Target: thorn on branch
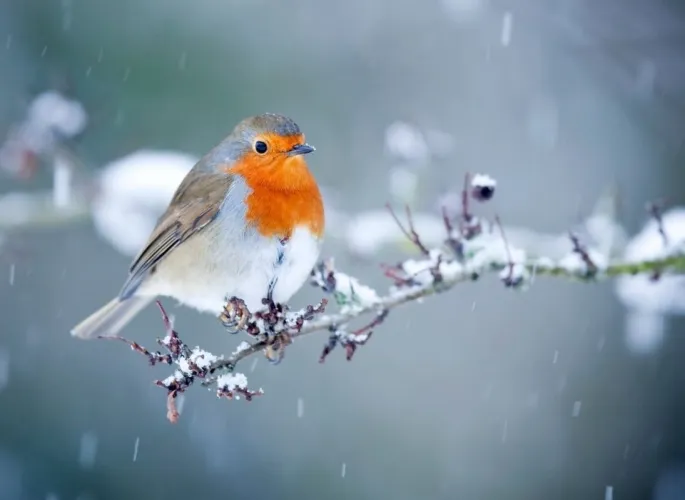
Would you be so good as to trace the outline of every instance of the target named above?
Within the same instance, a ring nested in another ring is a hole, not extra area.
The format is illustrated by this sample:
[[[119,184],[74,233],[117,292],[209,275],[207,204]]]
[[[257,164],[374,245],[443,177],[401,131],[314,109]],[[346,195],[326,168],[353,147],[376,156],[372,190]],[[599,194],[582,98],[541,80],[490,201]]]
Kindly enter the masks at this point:
[[[657,224],[657,228],[660,235],[661,235],[664,247],[667,247],[669,244],[669,239],[664,227],[663,220],[663,214],[666,203],[663,199],[658,201],[647,203],[647,210],[649,214],[653,217]]]
[[[411,286],[418,285],[418,282],[410,276],[406,275],[402,268],[402,262],[393,266],[386,264],[381,264],[383,271],[385,276],[393,280],[395,287]]]
[[[453,225],[446,206],[443,205],[441,208],[441,213],[443,221],[447,234],[450,236],[452,235],[453,227]]]
[[[577,235],[572,232],[569,232],[569,237],[572,243],[573,247],[572,251],[578,255],[582,260],[586,267],[586,276],[591,277],[596,275],[598,271],[598,267],[589,254],[586,248],[581,244],[579,239]]]
[[[409,240],[413,244],[418,248],[420,252],[427,256],[431,255],[428,248],[424,245],[415,229],[411,212],[410,206],[405,206],[408,228],[405,228],[394,211],[389,203],[386,206],[386,207],[402,232]]]
[[[333,326],[328,328],[331,333],[323,349],[319,359],[319,363],[324,363],[327,357],[334,349],[338,345],[338,340],[337,329]]]
[[[352,332],[352,336],[358,336],[372,333],[372,329],[378,326],[383,323],[389,314],[389,309],[383,309],[378,312],[375,318],[368,324]]]
[[[662,239],[662,243],[664,247],[668,247],[669,243],[668,233],[666,233],[663,221],[663,214],[666,203],[664,199],[648,203],[646,208],[648,212],[655,221],[657,225],[657,229]],[[658,281],[662,275],[662,271],[657,269],[650,276],[650,280],[654,282]]]
[[[440,267],[443,261],[443,257],[440,253],[435,260],[436,260],[435,264],[430,268],[430,272],[433,279],[433,286],[439,287],[443,280],[443,276]]]
[[[351,361],[356,351],[358,346],[362,346],[366,344],[370,339],[374,331],[370,331],[366,334],[360,335],[353,339],[349,339],[343,343],[346,351],[346,360]]]
[[[457,259],[460,261],[464,261],[464,246],[460,239],[455,237],[454,228],[446,207],[442,206],[442,217],[447,236],[445,241],[447,246],[451,249]]]
[[[295,320],[294,326],[295,330],[299,333],[304,325],[305,321],[309,321],[315,318],[316,315],[323,314],[329,301],[325,298],[322,298],[320,302],[315,306],[309,305],[304,309],[304,313],[297,316]]]
[[[332,327],[328,330],[332,332],[327,342],[324,346],[322,353],[319,359],[319,363],[324,363],[327,357],[338,344],[345,348],[346,360],[351,361],[358,347],[366,344],[370,339],[373,333],[373,329],[383,323],[389,314],[389,309],[383,309],[378,312],[373,320],[368,324],[352,332],[346,332],[345,330]]]
[[[471,176],[469,172],[466,172],[464,178],[464,182],[462,190],[462,194],[461,198],[462,200],[462,211],[461,215],[464,223],[468,224],[472,217],[469,206],[469,188]]]
[[[495,223],[498,228],[503,241],[504,246],[507,258],[507,266],[500,275],[500,278],[506,287],[511,288],[518,288],[525,282],[525,269],[522,264],[514,262],[508,240],[499,216],[495,216]]]

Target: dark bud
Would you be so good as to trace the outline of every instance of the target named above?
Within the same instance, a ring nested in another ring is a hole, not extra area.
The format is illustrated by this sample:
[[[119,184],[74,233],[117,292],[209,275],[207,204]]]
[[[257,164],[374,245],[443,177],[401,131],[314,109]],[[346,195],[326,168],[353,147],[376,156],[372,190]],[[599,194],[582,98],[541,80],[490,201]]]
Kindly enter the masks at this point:
[[[496,181],[492,178],[486,175],[479,174],[472,177],[471,182],[471,197],[476,200],[482,202],[490,200],[494,196],[496,184]]]

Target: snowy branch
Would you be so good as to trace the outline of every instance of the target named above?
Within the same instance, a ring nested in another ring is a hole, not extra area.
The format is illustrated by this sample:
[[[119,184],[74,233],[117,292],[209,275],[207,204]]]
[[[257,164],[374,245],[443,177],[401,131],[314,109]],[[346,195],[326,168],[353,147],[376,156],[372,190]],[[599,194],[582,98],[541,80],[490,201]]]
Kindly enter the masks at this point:
[[[470,282],[495,273],[505,287],[520,290],[530,286],[538,276],[560,277],[586,283],[591,283],[618,276],[649,275],[656,279],[663,279],[670,274],[685,274],[685,241],[675,242],[663,237],[664,247],[656,257],[639,260],[611,260],[595,248],[586,247],[574,233],[569,233],[571,251],[561,258],[529,257],[524,249],[511,246],[498,217],[492,222],[476,217],[470,206],[470,201],[485,202],[494,194],[494,181],[485,175],[466,179],[463,209],[457,220],[444,215],[445,240],[442,246],[428,249],[414,227],[409,209],[404,224],[391,208],[389,214],[416,249],[419,257],[408,259],[394,266],[385,266],[385,275],[393,282],[384,294],[380,294],[355,278],[335,269],[332,259],[318,264],[311,274],[311,284],[332,298],[339,310],[333,314],[326,314],[327,299],[323,299],[318,304],[294,311],[285,306],[264,300],[265,310],[251,313],[238,297],[228,299],[220,321],[230,333],[246,333],[251,342],[243,342],[230,356],[217,356],[198,347],[190,348],[180,338],[160,304],[166,329],[166,337],[157,341],[166,351],[153,353],[133,342],[123,339],[136,351],[147,356],[152,364],[163,363],[175,365],[176,371],[167,379],[155,382],[168,391],[168,417],[173,423],[179,418],[173,403],[177,395],[198,381],[202,386],[214,389],[218,397],[250,400],[264,391],[250,391],[245,375],[236,371],[237,365],[247,357],[262,352],[273,365],[281,362],[288,347],[298,338],[314,332],[328,332],[328,338],[322,349],[321,362],[337,347],[344,348],[346,359],[351,360],[357,349],[370,339],[374,331],[395,308],[431,295],[447,292],[460,283]],[[355,329],[349,325],[360,317],[371,317],[370,321]]]
[[[312,271],[310,282],[336,303],[337,311],[327,315],[328,298],[299,310],[264,300],[264,310],[249,312],[239,297],[228,298],[220,320],[229,333],[248,336],[228,357],[185,345],[159,301],[165,327],[165,337],[157,340],[161,351],[153,352],[135,342],[116,336],[154,364],[174,365],[176,371],[156,384],[166,389],[168,417],[173,423],[180,417],[175,405],[177,396],[195,384],[214,389],[219,398],[251,400],[263,392],[249,390],[246,376],[235,369],[248,356],[262,352],[273,365],[282,362],[287,348],[299,337],[316,332],[328,332],[320,357],[321,363],[339,346],[349,361],[395,308],[494,273],[506,288],[522,290],[533,284],[537,276],[551,276],[589,283],[616,277],[616,293],[628,310],[627,336],[644,351],[661,335],[665,314],[685,313],[685,209],[675,208],[665,213],[663,203],[648,204],[650,222],[626,245],[624,229],[616,219],[611,196],[600,201],[582,227],[559,235],[544,235],[525,228],[505,227],[497,216],[492,222],[476,215],[475,205],[488,202],[496,195],[497,183],[490,176],[465,174],[463,189],[442,198],[438,213],[418,213],[406,208],[403,218],[388,204],[389,213],[376,211],[348,215],[326,201],[327,239],[338,239],[351,254],[366,258],[377,255],[384,246],[410,243],[418,256],[382,268],[391,285],[381,294],[335,268],[332,259],[321,263]],[[45,192],[0,195],[0,242],[5,231],[79,222],[91,218],[97,232],[122,254],[133,256],[145,241],[182,179],[197,160],[194,156],[172,151],[140,150],[114,160],[91,176],[65,142],[81,133],[88,120],[81,104],[50,90],[34,98],[23,121],[13,127],[0,149],[0,169],[22,179],[30,179],[43,158],[52,164],[53,190]],[[411,203],[415,197],[418,166],[427,164],[434,153],[451,148],[448,135],[435,131],[423,134],[407,124],[397,122],[387,129],[387,151],[401,161],[392,171],[390,186],[395,200]]]

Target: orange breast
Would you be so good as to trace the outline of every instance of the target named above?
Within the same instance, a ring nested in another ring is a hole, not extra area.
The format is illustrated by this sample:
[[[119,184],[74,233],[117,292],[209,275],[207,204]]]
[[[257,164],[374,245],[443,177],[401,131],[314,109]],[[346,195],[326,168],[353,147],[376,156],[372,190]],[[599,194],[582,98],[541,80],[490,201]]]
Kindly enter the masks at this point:
[[[322,198],[317,183],[301,157],[294,157],[273,165],[255,167],[241,161],[227,170],[229,172],[241,175],[252,190],[246,201],[247,205],[247,222],[255,226],[264,237],[289,238],[296,226],[304,226],[319,238],[323,235],[325,221]]]

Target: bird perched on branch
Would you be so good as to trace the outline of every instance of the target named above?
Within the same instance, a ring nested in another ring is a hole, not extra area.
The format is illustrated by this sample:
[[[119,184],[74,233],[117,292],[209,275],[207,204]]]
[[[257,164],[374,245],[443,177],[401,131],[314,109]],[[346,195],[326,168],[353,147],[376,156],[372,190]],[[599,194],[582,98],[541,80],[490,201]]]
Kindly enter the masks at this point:
[[[242,299],[249,310],[254,312],[263,308],[262,300],[267,297],[277,303],[285,303],[303,285],[319,256],[324,226],[323,201],[317,184],[303,156],[314,151],[294,121],[282,115],[263,114],[241,121],[229,136],[200,160],[182,181],[148,241],[130,266],[128,277],[119,295],[72,329],[72,335],[82,338],[116,335],[133,317],[158,296],[173,297],[181,303],[201,311],[221,315],[227,298],[234,296]]]

